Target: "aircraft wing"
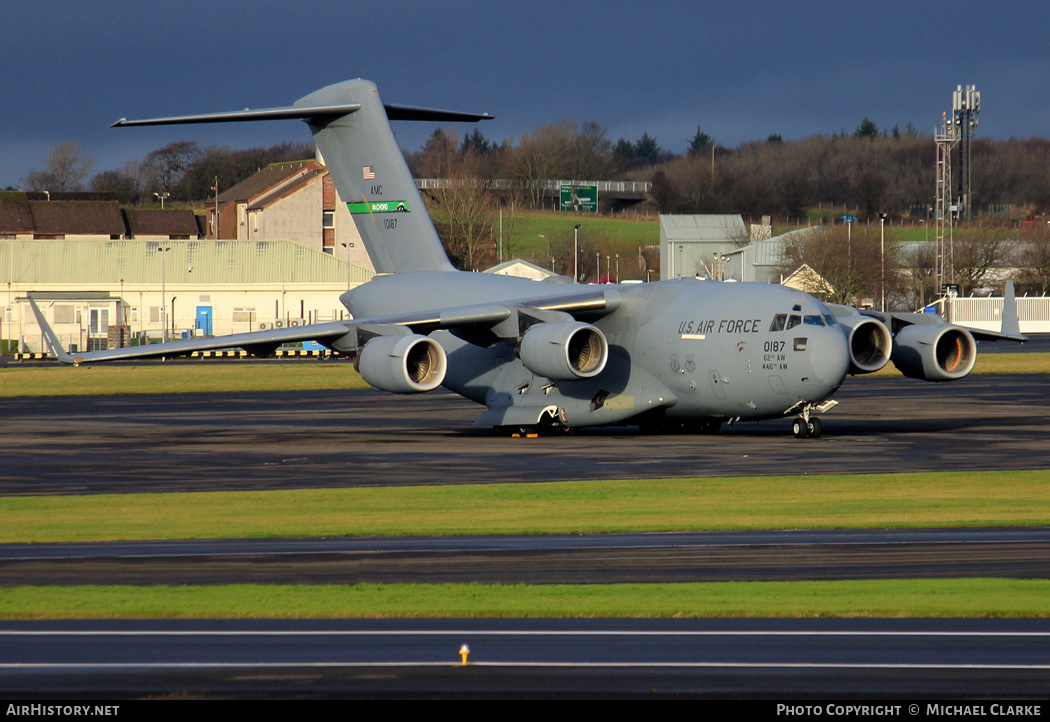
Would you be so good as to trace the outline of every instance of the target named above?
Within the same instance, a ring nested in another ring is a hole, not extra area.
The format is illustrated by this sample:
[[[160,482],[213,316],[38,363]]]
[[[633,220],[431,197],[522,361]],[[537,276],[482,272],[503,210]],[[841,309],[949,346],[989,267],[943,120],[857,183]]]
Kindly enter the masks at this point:
[[[936,314],[922,313],[883,312],[864,310],[857,310],[860,315],[876,318],[890,328],[894,334],[902,328],[911,325],[940,324],[949,325],[955,325],[966,329],[975,340],[988,341],[1008,341],[1020,343],[1025,343],[1030,339],[1017,331],[1002,331],[998,332],[973,328],[956,324],[949,324]]]
[[[975,339],[981,341],[1010,341],[1024,344],[1029,338],[1020,333],[1013,280],[1009,280],[1005,283],[1003,309],[1001,319],[1001,330],[997,332],[961,326]],[[860,315],[875,318],[882,323],[895,335],[903,328],[912,325],[947,324],[938,314],[918,313],[884,312],[856,309],[852,307],[835,304],[827,304],[836,316]]]
[[[321,323],[222,336],[185,339],[163,343],[71,354],[65,351],[33,298],[28,299],[52,354],[64,363],[78,365],[83,363],[179,356],[201,351],[242,347],[254,356],[269,356],[282,344],[306,341],[315,341],[341,353],[355,354],[370,340],[378,336],[401,336],[411,334],[427,334],[434,330],[447,329],[474,343],[489,345],[500,340],[519,337],[523,329],[537,322],[569,321],[576,317],[599,317],[615,310],[620,305],[620,294],[612,289],[604,289],[593,292],[550,296],[507,302],[480,304],[369,318]]]

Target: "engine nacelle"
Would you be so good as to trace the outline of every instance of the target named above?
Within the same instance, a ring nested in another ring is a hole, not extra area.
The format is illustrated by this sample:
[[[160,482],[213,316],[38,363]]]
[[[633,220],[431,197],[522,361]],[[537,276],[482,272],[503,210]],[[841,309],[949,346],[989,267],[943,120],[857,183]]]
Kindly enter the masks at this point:
[[[837,317],[836,320],[848,329],[848,346],[850,358],[850,374],[864,374],[878,372],[889,362],[893,348],[893,341],[890,331],[884,324],[873,318],[859,315]]]
[[[907,377],[930,381],[950,381],[965,377],[973,368],[976,358],[976,344],[972,336],[966,329],[949,324],[938,323],[934,324],[914,324],[901,329],[895,337],[892,360],[897,369]]]
[[[579,322],[547,322],[536,324],[527,329],[520,343],[519,357],[527,369],[535,374],[554,380],[571,380],[594,377],[604,369],[608,358],[608,343],[603,333],[594,326]]]
[[[444,379],[447,367],[447,359],[444,349],[435,341],[425,336],[414,334],[401,336],[379,336],[368,341],[361,351],[355,365],[364,380],[373,387],[395,393],[418,393],[432,390],[440,385]]]

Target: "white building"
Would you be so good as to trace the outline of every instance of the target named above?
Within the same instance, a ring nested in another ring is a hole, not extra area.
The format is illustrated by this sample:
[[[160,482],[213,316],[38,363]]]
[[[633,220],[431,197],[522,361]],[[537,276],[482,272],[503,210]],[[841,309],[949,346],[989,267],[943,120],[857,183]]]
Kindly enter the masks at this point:
[[[4,339],[20,339],[23,351],[44,351],[37,322],[25,298],[31,292],[64,345],[84,350],[119,345],[115,327],[125,327],[125,344],[176,335],[219,335],[258,330],[261,323],[299,324],[340,319],[347,314],[337,299],[343,291],[371,279],[373,272],[290,241],[138,240],[121,239],[86,241],[8,239],[0,242],[0,273],[9,273],[5,313],[0,328]]]

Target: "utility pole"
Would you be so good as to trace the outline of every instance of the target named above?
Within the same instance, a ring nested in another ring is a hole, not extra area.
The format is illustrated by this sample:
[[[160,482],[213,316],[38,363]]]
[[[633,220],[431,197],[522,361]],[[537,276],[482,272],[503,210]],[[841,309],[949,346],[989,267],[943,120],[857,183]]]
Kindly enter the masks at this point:
[[[163,330],[162,336],[164,343],[168,341],[167,305],[166,298],[166,286],[165,257],[172,247],[159,247],[158,251],[161,255],[161,273],[162,277],[161,304],[161,318]]]
[[[885,313],[886,309],[885,298],[885,234],[884,230],[886,215],[885,213],[879,213],[880,225],[880,237],[881,271],[880,282],[881,294],[880,311]]]
[[[578,241],[578,233],[581,224],[576,224],[574,228],[574,261],[573,268],[574,272],[573,277],[573,283],[575,284],[579,282],[578,261],[579,256]]]

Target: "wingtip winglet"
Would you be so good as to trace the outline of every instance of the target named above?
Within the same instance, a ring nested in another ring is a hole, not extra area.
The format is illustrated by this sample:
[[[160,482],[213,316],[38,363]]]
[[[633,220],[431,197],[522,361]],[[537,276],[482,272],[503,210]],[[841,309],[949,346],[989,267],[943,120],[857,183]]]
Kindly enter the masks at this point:
[[[67,364],[78,364],[81,360],[75,358],[65,351],[53,330],[47,322],[32,296],[28,296],[28,300],[47,344],[50,348],[52,353],[57,357],[60,362]]]
[[[1016,336],[1021,336],[1015,295],[1014,284],[1012,280],[1007,280],[1005,284],[1004,293],[1004,302],[1001,325],[1001,333]]]

